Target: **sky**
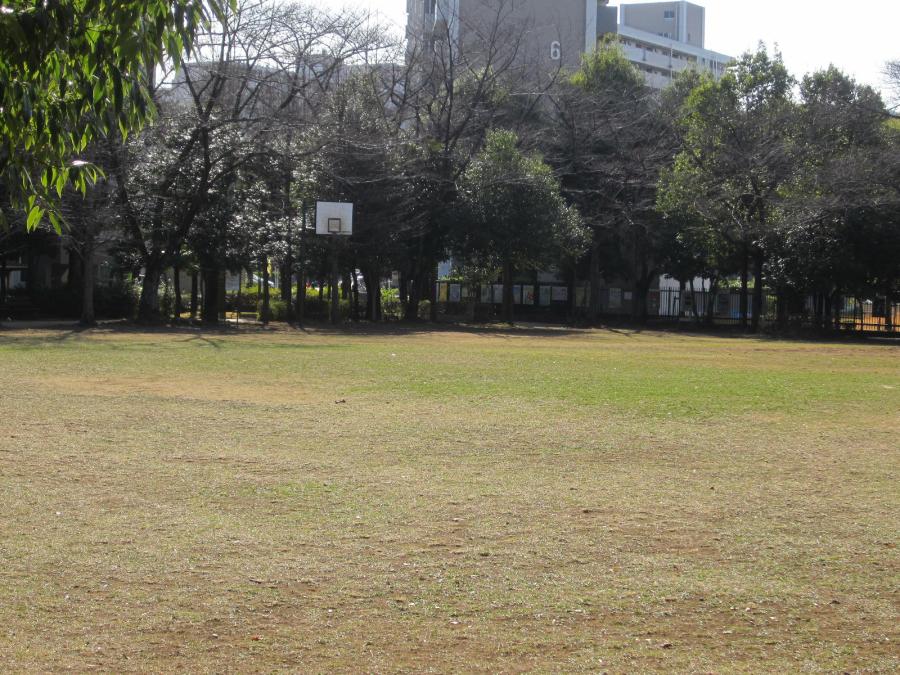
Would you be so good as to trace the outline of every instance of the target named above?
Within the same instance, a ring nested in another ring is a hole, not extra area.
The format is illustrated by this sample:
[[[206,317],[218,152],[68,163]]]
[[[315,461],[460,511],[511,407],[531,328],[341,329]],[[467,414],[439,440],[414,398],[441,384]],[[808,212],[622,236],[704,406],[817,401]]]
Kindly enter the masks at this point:
[[[707,26],[707,48],[735,56],[755,47],[761,39],[770,46],[777,45],[782,52],[787,66],[798,79],[804,74],[834,64],[861,82],[886,90],[883,73],[885,61],[900,59],[900,0],[856,0],[851,2],[830,0],[692,0],[706,8]],[[407,0],[314,0],[317,6],[338,8],[343,7],[366,8],[379,13],[399,26],[405,25]],[[613,0],[610,5],[622,4]]]

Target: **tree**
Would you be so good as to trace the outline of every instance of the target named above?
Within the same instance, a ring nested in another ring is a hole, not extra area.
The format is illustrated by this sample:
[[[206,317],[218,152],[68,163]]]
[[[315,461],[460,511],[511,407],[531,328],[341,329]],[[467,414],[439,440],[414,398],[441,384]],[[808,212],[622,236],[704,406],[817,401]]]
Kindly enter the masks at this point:
[[[741,300],[741,324],[746,328],[748,313],[748,284],[751,267],[754,279],[754,297],[751,330],[757,330],[763,307],[764,267],[766,260],[768,239],[772,232],[785,185],[791,180],[797,161],[794,133],[796,126],[795,107],[791,97],[793,81],[784,66],[780,53],[771,57],[761,44],[755,53],[747,53],[729,67],[720,81],[705,80],[692,91],[687,101],[683,150],[678,154],[673,169],[663,177],[663,188],[670,193],[666,201],[670,207],[694,214],[720,228],[721,235],[737,246],[740,252]]]
[[[82,193],[70,187],[63,192],[60,210],[66,224],[63,234],[70,252],[69,278],[80,281],[81,308],[80,325],[92,326],[96,320],[94,299],[96,282],[94,270],[98,252],[107,244],[113,240],[117,214],[115,206],[115,190],[109,179],[104,177],[96,181]],[[108,143],[100,142],[87,149],[87,155],[99,168],[108,164]]]
[[[196,34],[193,59],[155,91],[160,114],[154,129],[131,142],[126,151],[120,154],[115,169],[125,230],[145,272],[137,316],[144,321],[156,320],[159,311],[158,284],[164,270],[171,266],[204,210],[214,207],[213,196],[226,194],[242,167],[271,159],[273,139],[311,123],[326,92],[339,77],[345,62],[377,45],[377,37],[352,13],[329,15],[302,4],[281,4],[263,0],[247,0],[225,14],[219,21]],[[210,289],[216,287],[225,263],[207,255],[210,266],[203,270]],[[289,193],[281,181],[267,183],[279,192]]]
[[[6,0],[0,13],[0,178],[14,204],[27,210],[27,227],[33,230],[46,214],[58,231],[60,227],[58,204],[66,185],[71,182],[84,193],[88,184],[99,175],[94,167],[75,157],[100,137],[137,130],[150,118],[153,108],[148,87],[155,66],[168,57],[178,63],[183,53],[191,50],[195,32],[212,13],[222,13],[218,0],[153,0],[146,2],[95,0],[65,0],[43,3],[24,0]]]
[[[514,20],[515,0],[498,0],[484,5],[476,15],[481,23],[467,26],[468,40],[457,40],[455,23],[469,20],[463,12],[437,22],[432,33],[423,41],[411,41],[402,87],[395,103],[405,126],[414,130],[420,149],[409,158],[408,173],[416,178],[416,203],[413,217],[405,220],[403,238],[407,248],[406,265],[402,272],[401,291],[406,294],[405,319],[417,319],[420,300],[432,298],[432,318],[436,317],[437,305],[434,298],[437,264],[447,256],[461,177],[471,160],[482,146],[488,131],[501,121],[508,127],[516,127],[516,119],[531,114],[542,94],[555,83],[555,75],[542,82],[535,82],[529,56],[521,49],[531,25]],[[521,105],[512,101],[528,101]]]
[[[817,318],[825,325],[830,325],[830,318],[846,293],[858,293],[868,282],[868,272],[875,250],[873,246],[861,258],[853,253],[864,253],[851,244],[856,229],[870,219],[861,214],[892,200],[880,185],[889,171],[890,146],[887,142],[885,124],[887,112],[879,95],[870,87],[859,84],[833,67],[805,76],[800,84],[795,146],[798,159],[793,177],[783,189],[782,214],[771,241],[770,268],[784,306],[786,300],[812,294],[816,299]]]
[[[462,259],[476,262],[479,266],[502,269],[504,290],[503,315],[506,322],[513,323],[513,283],[517,272],[536,269],[555,263],[564,253],[574,254],[582,246],[585,236],[577,211],[564,203],[552,169],[537,156],[523,154],[517,147],[517,137],[513,132],[496,130],[489,133],[484,149],[477,155],[464,174],[461,183],[465,215],[460,220],[457,235],[457,249]]]
[[[655,211],[656,187],[659,173],[674,151],[676,141],[662,114],[659,102],[645,82],[641,73],[627,60],[618,43],[608,40],[599,45],[596,51],[584,57],[580,69],[561,85],[553,98],[554,115],[549,160],[559,175],[565,197],[578,208],[591,232],[588,266],[590,286],[589,319],[596,320],[600,312],[600,286],[603,273],[630,278],[635,285],[636,313],[643,316],[646,291],[662,260],[663,224]]]
[[[307,191],[318,195],[322,200],[351,202],[354,206],[354,231],[349,240],[337,239],[331,243],[335,254],[340,256],[340,266],[354,277],[358,268],[362,272],[367,291],[366,319],[373,320],[381,319],[380,284],[385,274],[403,264],[402,226],[413,217],[411,207],[415,201],[412,187],[416,178],[409,173],[410,159],[415,156],[414,136],[394,119],[390,104],[394,83],[393,67],[375,64],[358,67],[353,75],[330,93],[314,128],[308,132],[307,144],[320,149],[305,161],[312,184]]]
[[[900,59],[894,60],[887,63],[885,69],[885,74],[889,84],[893,89],[896,96],[900,97]]]

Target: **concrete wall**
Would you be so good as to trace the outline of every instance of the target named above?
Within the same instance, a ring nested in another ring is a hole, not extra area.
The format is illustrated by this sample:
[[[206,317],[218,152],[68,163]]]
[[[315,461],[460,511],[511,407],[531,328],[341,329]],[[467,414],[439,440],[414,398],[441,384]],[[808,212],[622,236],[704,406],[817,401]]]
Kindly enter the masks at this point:
[[[621,13],[620,20],[622,24],[702,48],[705,44],[705,12],[704,7],[681,1],[641,4],[623,4],[620,9]],[[667,12],[671,18],[666,18]]]
[[[460,26],[459,35],[461,43],[465,44],[472,40],[485,42],[499,21],[502,28],[500,32],[501,40],[506,49],[517,50],[517,63],[530,64],[545,70],[552,70],[562,66],[573,68],[578,66],[586,45],[586,9],[591,0],[459,0]]]
[[[597,35],[599,39],[608,34],[615,34],[618,30],[618,7],[614,6],[602,6],[598,7],[597,28]]]

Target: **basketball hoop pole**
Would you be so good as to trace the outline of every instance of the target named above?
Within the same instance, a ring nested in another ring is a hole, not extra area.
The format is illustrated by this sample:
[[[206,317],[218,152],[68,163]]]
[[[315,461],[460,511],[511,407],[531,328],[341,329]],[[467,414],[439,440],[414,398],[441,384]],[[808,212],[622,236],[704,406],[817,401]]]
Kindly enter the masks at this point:
[[[331,297],[330,319],[333,326],[339,324],[339,297],[337,285],[338,277],[337,236],[331,236],[330,241],[331,273],[330,287]]]
[[[342,236],[353,236],[353,203],[325,202],[316,201],[316,233],[330,238],[328,249],[330,257],[330,321],[332,325],[340,324],[340,310],[338,290],[338,245],[336,239]]]

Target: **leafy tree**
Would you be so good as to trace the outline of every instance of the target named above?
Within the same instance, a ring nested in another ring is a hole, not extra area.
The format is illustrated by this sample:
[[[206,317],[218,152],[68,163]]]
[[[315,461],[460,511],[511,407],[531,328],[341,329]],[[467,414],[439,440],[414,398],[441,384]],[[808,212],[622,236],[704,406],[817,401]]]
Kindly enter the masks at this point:
[[[160,115],[154,128],[131,142],[115,168],[125,230],[145,272],[139,305],[139,320],[154,321],[159,313],[158,283],[165,269],[170,267],[206,209],[215,209],[214,198],[226,194],[243,168],[253,166],[255,173],[275,155],[273,140],[314,119],[325,92],[340,75],[343,63],[377,45],[377,37],[346,14],[328,15],[301,4],[247,0],[195,35],[194,59],[155,92]],[[226,261],[204,256],[211,266],[203,269],[210,289],[215,287]],[[288,186],[272,177],[265,183],[280,194],[289,194]],[[209,308],[207,321],[214,315]]]
[[[673,169],[663,177],[663,189],[669,193],[664,199],[669,208],[691,213],[719,227],[722,236],[737,247],[740,255],[741,297],[741,324],[746,327],[748,314],[748,282],[752,263],[754,282],[754,307],[751,330],[757,330],[762,310],[764,275],[768,241],[776,222],[784,188],[792,178],[797,160],[794,132],[796,127],[795,108],[791,95],[794,82],[785,68],[780,53],[771,57],[761,44],[755,53],[747,53],[729,67],[720,81],[704,80],[692,91],[687,101],[683,148],[677,157]]]
[[[53,2],[6,0],[0,12],[0,181],[6,184],[12,202],[27,210],[27,227],[32,230],[46,214],[57,230],[60,226],[58,204],[66,185],[71,182],[83,192],[98,175],[96,168],[75,157],[84,152],[91,142],[119,131],[123,135],[140,128],[154,110],[147,85],[155,66],[167,58],[179,62],[183,53],[191,49],[195,32],[212,13],[222,12],[218,0],[153,0],[149,2],[110,2],[106,0],[61,0]]]
[[[564,195],[581,213],[591,232],[588,266],[590,285],[589,318],[599,317],[601,277],[605,274],[625,277],[634,281],[639,315],[644,311],[642,302],[663,258],[664,225],[655,210],[657,180],[660,172],[675,151],[676,140],[653,93],[647,86],[641,73],[627,60],[618,43],[607,39],[594,53],[585,56],[580,69],[561,85],[555,98],[555,132],[550,147],[549,159],[560,177]]]
[[[539,156],[523,154],[517,147],[517,137],[513,132],[496,130],[488,135],[484,149],[476,156],[464,174],[461,183],[464,214],[458,225],[457,246],[461,258],[483,267],[502,269],[504,290],[503,315],[507,322],[513,322],[513,283],[517,272],[536,269],[556,263],[564,254],[578,253],[586,237],[577,211],[564,202],[552,170]]]
[[[784,190],[783,215],[773,237],[770,259],[771,277],[778,287],[784,303],[791,296],[798,298],[810,294],[823,298],[826,315],[839,306],[844,293],[860,291],[866,283],[874,248],[861,258],[853,255],[855,248],[849,244],[861,222],[869,220],[862,214],[888,199],[889,195],[880,185],[888,168],[885,158],[891,154],[884,124],[887,114],[882,98],[871,88],[860,84],[833,67],[805,76],[799,87],[800,96],[796,134],[797,165],[793,178]]]
[[[82,193],[70,187],[64,190],[59,208],[67,224],[63,234],[70,253],[69,282],[80,281],[81,308],[80,323],[88,327],[96,322],[94,298],[96,280],[94,270],[98,254],[103,247],[114,240],[118,215],[115,203],[115,189],[108,178],[103,177],[93,183]],[[98,167],[109,166],[109,143],[101,141],[86,149],[86,156]]]

